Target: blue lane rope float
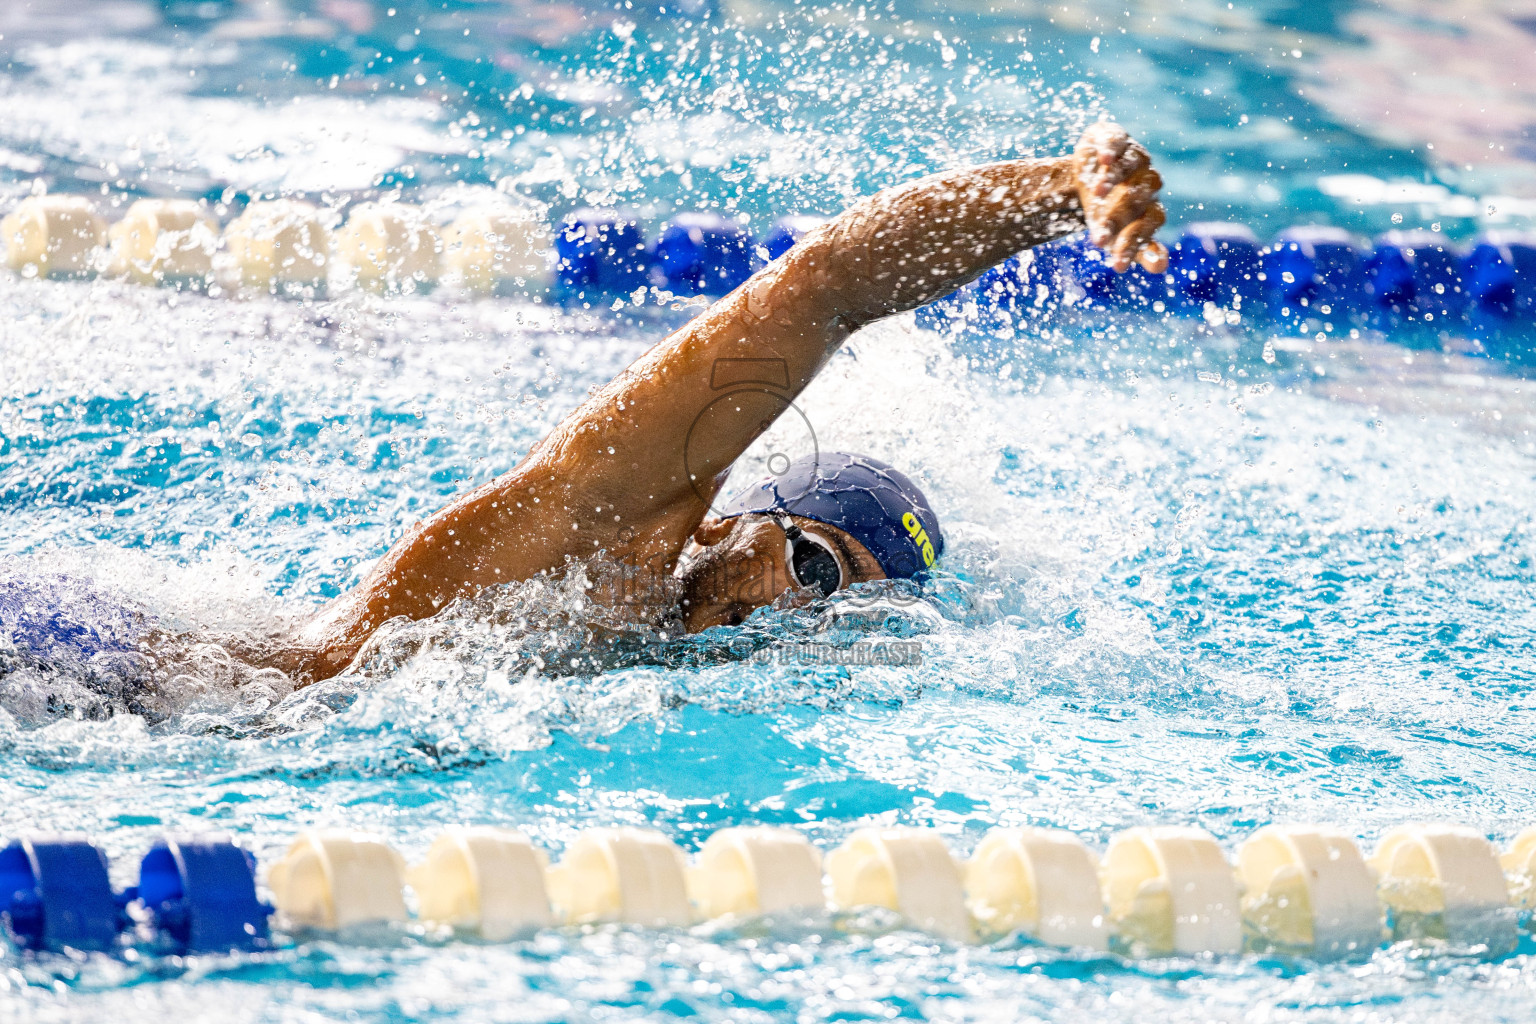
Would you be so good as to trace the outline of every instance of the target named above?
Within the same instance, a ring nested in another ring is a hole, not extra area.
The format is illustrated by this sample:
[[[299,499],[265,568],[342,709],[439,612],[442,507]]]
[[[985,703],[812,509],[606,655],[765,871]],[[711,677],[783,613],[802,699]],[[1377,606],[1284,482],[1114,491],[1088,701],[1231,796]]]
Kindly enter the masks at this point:
[[[0,850],[0,917],[16,944],[25,949],[110,950],[126,923],[122,904],[109,885],[107,857],[84,839],[60,837],[35,837],[16,840]]]
[[[635,217],[623,211],[582,208],[565,215],[555,236],[556,280],[559,288],[570,295],[589,293],[622,293],[647,285],[651,259],[644,235]]]
[[[1358,252],[1349,231],[1325,226],[1303,226],[1284,229],[1264,255],[1262,265],[1271,298],[1272,315],[1283,320],[1328,307],[1323,315],[1359,309],[1365,291],[1365,277]]]
[[[1381,237],[1363,263],[1371,299],[1378,317],[1402,317],[1406,322],[1445,323],[1463,315],[1469,299],[1463,286],[1462,254],[1442,236],[1428,231],[1390,231]]]
[[[1199,306],[1211,301],[1222,307],[1259,303],[1263,294],[1261,271],[1262,247],[1253,232],[1247,226],[1221,223],[1199,223],[1188,225],[1170,249],[1169,274],[1173,277],[1175,290],[1187,305]]]
[[[269,939],[268,917],[274,909],[257,898],[254,856],[221,837],[166,837],[157,842],[141,860],[139,882],[134,894],[150,917],[154,928],[178,951],[250,950],[266,947]]]
[[[1536,313],[1536,237],[1489,232],[1472,247],[1463,264],[1469,296],[1483,312],[1531,320]]]
[[[657,283],[675,293],[683,295],[724,295],[745,282],[763,263],[755,254],[756,243],[749,233],[736,222],[709,211],[679,214],[663,226],[652,250]]]

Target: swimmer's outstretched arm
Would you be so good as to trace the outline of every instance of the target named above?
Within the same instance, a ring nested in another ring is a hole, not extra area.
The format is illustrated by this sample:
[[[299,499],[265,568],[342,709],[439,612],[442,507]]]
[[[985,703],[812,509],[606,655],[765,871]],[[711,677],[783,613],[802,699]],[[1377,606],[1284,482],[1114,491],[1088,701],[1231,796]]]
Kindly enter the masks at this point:
[[[939,299],[1012,255],[1086,227],[1115,270],[1124,272],[1135,260],[1160,273],[1168,255],[1151,237],[1165,219],[1155,195],[1162,184],[1145,151],[1116,126],[1102,123],[1085,134],[1072,157],[997,163],[938,174],[870,196],[809,235],[780,259],[638,360],[556,429],[548,441],[564,456],[575,455],[572,478],[584,477],[607,509],[628,504],[636,511],[669,511],[692,523],[703,514],[713,491],[702,483],[728,468],[764,429],[763,409],[745,408],[734,418],[715,414],[699,419],[721,394],[716,370],[722,359],[780,360],[787,371],[787,397],[798,395],[851,333],[868,323]],[[643,481],[656,504],[635,493]],[[776,414],[784,404],[774,399],[765,407]]]
[[[1167,255],[1152,237],[1165,218],[1155,194],[1162,184],[1145,151],[1116,126],[1102,123],[1087,131],[1071,157],[1003,162],[938,174],[873,195],[813,232],[785,255],[648,352],[574,411],[511,472],[459,499],[406,532],[356,589],[322,610],[275,663],[309,679],[328,677],[346,666],[376,627],[393,617],[426,618],[451,600],[491,585],[524,579],[596,552],[664,570],[703,519],[721,475],[859,326],[940,298],[1011,255],[1087,226],[1117,272],[1136,262],[1160,272]],[[750,398],[721,404],[716,366],[733,359],[772,360],[787,384],[755,406]]]

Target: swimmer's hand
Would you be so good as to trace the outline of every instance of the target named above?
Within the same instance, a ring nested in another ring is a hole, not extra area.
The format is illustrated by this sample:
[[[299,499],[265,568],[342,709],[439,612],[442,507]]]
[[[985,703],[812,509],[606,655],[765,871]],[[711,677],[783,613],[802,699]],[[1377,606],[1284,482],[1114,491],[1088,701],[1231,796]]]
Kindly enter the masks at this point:
[[[1118,125],[1103,121],[1089,128],[1080,139],[1072,157],[1077,179],[1079,196],[1092,244],[1105,251],[1108,265],[1116,272],[1126,272],[1134,261],[1151,273],[1164,273],[1168,262],[1168,251],[1152,237],[1167,217],[1156,195],[1163,181],[1153,168],[1147,151]]]

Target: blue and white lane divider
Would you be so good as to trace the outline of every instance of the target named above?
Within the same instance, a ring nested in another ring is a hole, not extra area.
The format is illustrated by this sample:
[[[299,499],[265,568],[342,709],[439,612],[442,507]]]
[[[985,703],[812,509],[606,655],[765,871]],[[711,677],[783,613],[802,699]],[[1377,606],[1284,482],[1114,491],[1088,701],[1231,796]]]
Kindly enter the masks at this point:
[[[517,291],[590,307],[632,298],[642,289],[678,296],[725,295],[823,221],[819,217],[787,216],[758,240],[736,219],[712,212],[678,213],[649,238],[635,213],[589,207],[569,212],[553,230],[540,210],[511,201],[463,210],[450,224],[438,225],[424,208],[398,202],[361,203],[342,216],[296,199],[255,202],[222,228],[204,205],[192,200],[138,200],[110,228],[87,196],[39,195],[23,198],[0,223],[6,263],[21,276],[115,276],[140,283],[314,295],[339,286],[406,293],[453,282],[467,291]],[[1171,246],[1168,272],[1114,274],[1081,234],[1040,247],[990,270],[978,280],[919,312],[924,323],[941,326],[998,313],[1028,312],[1034,318],[1071,310],[1205,315],[1208,319],[1329,335],[1361,326],[1387,331],[1412,324],[1491,335],[1536,325],[1536,235],[1488,232],[1464,250],[1435,232],[1388,232],[1366,248],[1344,229],[1314,225],[1286,228],[1267,246],[1242,224],[1189,224]]]
[[[1282,823],[1261,828],[1229,854],[1208,831],[1190,827],[1132,827],[1114,834],[1101,854],[1070,831],[1031,827],[993,828],[963,860],[934,829],[903,826],[859,829],[825,856],[798,831],[783,827],[729,827],[713,832],[692,859],[660,830],[628,827],[586,829],[573,838],[556,864],[519,829],[449,826],[413,867],[380,836],[339,829],[302,831],[265,873],[274,906],[258,898],[255,859],[222,836],[165,837],[141,859],[138,884],[114,893],[105,856],[85,839],[53,836],[25,837],[0,848],[0,933],[23,951],[112,951],[137,948],[175,955],[269,949],[272,924],[296,936],[410,922],[499,942],[555,925],[607,923],[676,928],[713,920],[885,909],[912,927],[960,944],[1022,934],[1048,944],[1149,956],[1280,952],[1322,959],[1364,957],[1392,941],[1447,942],[1498,957],[1514,950],[1536,904],[1536,828],[1523,831],[1503,851],[1474,828],[1419,822],[1388,830],[1369,857],[1348,833],[1325,826]]]

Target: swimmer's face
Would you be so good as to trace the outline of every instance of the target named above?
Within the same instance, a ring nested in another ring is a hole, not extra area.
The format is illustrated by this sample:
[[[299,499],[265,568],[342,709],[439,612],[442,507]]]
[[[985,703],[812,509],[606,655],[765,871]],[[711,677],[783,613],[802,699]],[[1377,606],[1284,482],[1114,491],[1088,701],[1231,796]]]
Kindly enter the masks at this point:
[[[687,631],[698,632],[713,626],[738,624],[756,609],[771,603],[783,595],[811,600],[820,592],[797,585],[786,562],[786,535],[775,520],[761,514],[747,514],[729,519],[705,518],[685,546],[676,575],[684,587],[682,611]],[[799,516],[787,516],[809,538],[828,547],[838,562],[844,585],[886,578],[877,561],[864,545],[842,530]]]

